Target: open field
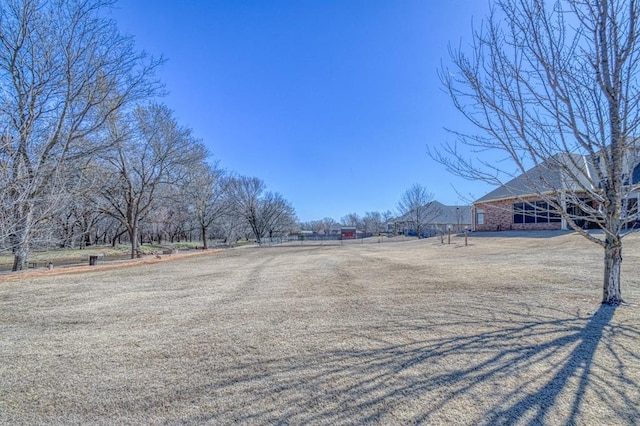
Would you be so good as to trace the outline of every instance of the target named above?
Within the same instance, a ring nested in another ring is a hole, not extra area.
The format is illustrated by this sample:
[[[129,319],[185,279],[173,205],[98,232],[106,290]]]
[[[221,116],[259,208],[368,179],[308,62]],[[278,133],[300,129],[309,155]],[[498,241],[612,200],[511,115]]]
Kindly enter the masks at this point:
[[[640,234],[627,238],[623,264],[623,294],[632,306],[601,308],[602,249],[573,234],[548,238],[471,237],[468,248],[456,237],[449,246],[432,239],[399,243],[255,248],[248,247],[117,269],[99,269],[66,274],[36,274],[0,281],[0,424],[202,424],[522,424],[640,424]]]

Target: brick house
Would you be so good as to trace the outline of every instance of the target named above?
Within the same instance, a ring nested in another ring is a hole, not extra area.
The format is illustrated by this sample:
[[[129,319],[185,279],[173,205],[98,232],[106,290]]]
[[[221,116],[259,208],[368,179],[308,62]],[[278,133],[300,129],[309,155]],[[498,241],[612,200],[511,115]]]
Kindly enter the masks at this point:
[[[578,220],[581,213],[577,207],[572,207],[570,200],[578,197],[597,210],[597,203],[589,201],[588,193],[600,187],[597,178],[598,161],[594,165],[587,156],[572,154],[559,154],[534,167],[475,201],[472,208],[472,230],[477,231],[527,230],[564,230],[569,229],[565,219],[538,194],[542,194],[554,200],[573,216],[578,218],[575,222],[580,226],[588,226],[589,222]],[[628,185],[628,200],[634,210],[638,204],[640,183],[640,150],[634,149],[625,161],[626,174],[624,178]]]

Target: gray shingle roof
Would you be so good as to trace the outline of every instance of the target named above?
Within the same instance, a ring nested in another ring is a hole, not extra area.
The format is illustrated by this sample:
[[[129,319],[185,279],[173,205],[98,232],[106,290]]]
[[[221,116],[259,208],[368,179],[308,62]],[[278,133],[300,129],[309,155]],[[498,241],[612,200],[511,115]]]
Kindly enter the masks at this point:
[[[421,213],[422,221],[423,223],[436,224],[471,224],[471,206],[448,206],[436,201],[432,201]],[[414,221],[412,212],[408,212],[401,216],[396,218],[396,222]]]
[[[596,175],[595,169],[586,156],[574,154],[558,154],[546,161],[530,169],[475,201],[475,203],[480,203],[504,199],[524,197],[536,194],[563,190],[576,191],[592,189],[592,177]]]

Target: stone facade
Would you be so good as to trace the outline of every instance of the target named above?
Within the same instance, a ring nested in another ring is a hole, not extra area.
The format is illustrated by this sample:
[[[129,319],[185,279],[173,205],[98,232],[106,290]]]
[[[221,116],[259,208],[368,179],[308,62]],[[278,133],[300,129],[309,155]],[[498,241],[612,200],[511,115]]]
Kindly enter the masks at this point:
[[[474,231],[493,231],[516,230],[558,230],[562,229],[562,222],[540,223],[514,223],[514,216],[513,205],[516,200],[512,199],[508,199],[485,203],[478,203],[474,205],[474,210],[475,214],[474,221]],[[483,217],[483,223],[478,223],[478,216],[479,212]]]

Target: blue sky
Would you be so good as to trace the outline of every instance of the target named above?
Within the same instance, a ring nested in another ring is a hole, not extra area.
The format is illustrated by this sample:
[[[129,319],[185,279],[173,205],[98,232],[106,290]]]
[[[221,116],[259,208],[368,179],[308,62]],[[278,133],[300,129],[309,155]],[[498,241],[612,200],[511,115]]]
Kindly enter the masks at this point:
[[[416,182],[425,186],[444,204],[462,204],[457,192],[477,198],[492,189],[483,183],[464,181],[449,174],[426,154],[426,148],[455,140],[444,128],[469,129],[443,90],[436,72],[443,63],[448,64],[448,46],[470,43],[473,23],[477,26],[488,11],[487,0],[299,0],[293,1],[119,0],[112,13],[122,32],[135,37],[137,47],[155,56],[164,55],[168,61],[158,73],[169,93],[163,100],[175,113],[181,124],[191,128],[225,169],[264,180],[270,190],[280,192],[294,207],[301,221],[332,217],[337,220],[351,212],[394,210],[403,191]]]

